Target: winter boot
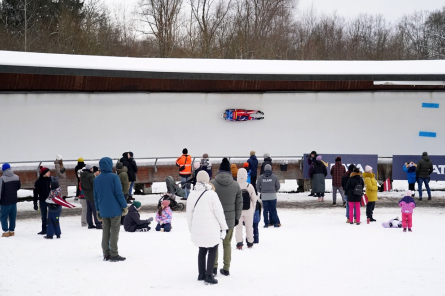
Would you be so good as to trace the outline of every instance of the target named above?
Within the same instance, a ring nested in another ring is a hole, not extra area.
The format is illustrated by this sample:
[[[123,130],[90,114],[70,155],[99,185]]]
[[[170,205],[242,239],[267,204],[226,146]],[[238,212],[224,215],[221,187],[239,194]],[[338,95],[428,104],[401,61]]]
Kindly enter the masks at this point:
[[[422,197],[418,197],[420,198],[417,200],[422,201]]]
[[[4,232],[2,235],[2,237],[9,237],[10,235],[10,233],[8,232]]]
[[[333,201],[332,206],[336,206],[336,202],[334,202]]]
[[[42,238],[46,239],[53,239],[53,236],[47,236],[47,235]]]
[[[15,232],[11,231],[9,233],[10,238],[11,236],[12,238],[15,234]]]
[[[410,228],[407,229],[409,230],[407,231],[412,232],[412,229]]]
[[[350,223],[349,217],[346,222],[346,223]]]
[[[371,223],[370,222],[370,218],[367,218],[367,224]]]
[[[356,225],[360,225],[360,222],[357,222]]]
[[[209,274],[211,275],[206,275],[205,278],[205,284],[209,285],[218,284],[218,280],[214,278],[213,274]]]
[[[213,276],[215,276],[216,278],[217,274],[217,268],[213,268]]]
[[[307,196],[315,196],[314,193],[311,193]]]
[[[96,226],[94,225],[90,225],[89,224],[88,229],[96,229]]]
[[[110,255],[104,255],[103,260],[104,261],[109,261],[110,259]]]
[[[431,196],[430,198],[429,196],[427,200],[432,200]]]
[[[126,259],[126,258],[119,255],[115,256],[110,256],[109,260],[111,261],[109,262],[114,262],[125,261]]]
[[[343,202],[343,207],[346,208],[346,202]]]
[[[406,228],[403,228],[403,232],[406,232]]]
[[[42,231],[36,234],[40,235],[46,235],[46,232]]]
[[[253,243],[247,243],[247,246],[249,249],[253,247]]]
[[[237,243],[236,247],[238,250],[242,250],[243,246],[243,243]]]
[[[372,216],[370,219],[371,222],[376,222],[376,221]]]
[[[201,274],[201,272],[198,276],[198,281],[204,281],[206,277],[206,274],[204,273]]]
[[[220,269],[220,272],[222,275],[229,276],[230,274],[228,270]]]
[[[282,224],[278,223],[273,226],[276,228],[281,227],[281,225]]]
[[[353,222],[356,223],[356,219],[354,218]]]

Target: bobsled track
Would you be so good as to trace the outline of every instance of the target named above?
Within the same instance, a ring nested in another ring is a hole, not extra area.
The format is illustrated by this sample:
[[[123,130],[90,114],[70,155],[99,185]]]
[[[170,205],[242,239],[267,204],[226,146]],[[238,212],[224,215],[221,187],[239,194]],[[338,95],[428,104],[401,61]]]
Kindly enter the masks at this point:
[[[233,93],[80,93],[4,93],[0,95],[1,124],[0,129],[0,161],[33,161],[54,159],[56,154],[62,154],[65,159],[76,159],[81,156],[87,159],[97,159],[104,156],[119,157],[123,151],[132,150],[137,158],[179,156],[184,147],[188,148],[190,155],[197,156],[207,152],[211,155],[248,155],[251,150],[255,150],[259,156],[268,151],[271,155],[292,156],[316,150],[320,153],[368,154],[387,156],[395,154],[419,154],[425,151],[442,156],[445,145],[445,125],[444,112],[445,92],[424,91],[388,92],[323,92]],[[241,122],[227,122],[220,117],[220,113],[229,108],[262,110],[265,114],[263,121]]]

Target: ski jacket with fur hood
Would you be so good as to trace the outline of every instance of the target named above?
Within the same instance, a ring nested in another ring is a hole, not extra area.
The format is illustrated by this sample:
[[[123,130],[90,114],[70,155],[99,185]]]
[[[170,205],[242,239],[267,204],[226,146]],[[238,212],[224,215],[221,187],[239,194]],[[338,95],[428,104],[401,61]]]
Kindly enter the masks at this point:
[[[363,172],[363,177],[366,190],[365,193],[367,195],[369,203],[370,202],[374,202],[378,200],[377,194],[378,190],[377,180],[375,178],[375,174],[373,173],[369,173],[365,172],[364,174]]]

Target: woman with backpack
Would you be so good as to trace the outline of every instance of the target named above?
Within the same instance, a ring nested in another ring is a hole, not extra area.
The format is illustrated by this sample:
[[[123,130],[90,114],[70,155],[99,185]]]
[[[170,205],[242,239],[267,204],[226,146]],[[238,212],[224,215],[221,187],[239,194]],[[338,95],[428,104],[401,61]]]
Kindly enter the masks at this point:
[[[349,206],[349,218],[350,224],[353,224],[353,211],[355,207],[356,214],[356,224],[360,226],[360,202],[363,195],[364,182],[361,176],[360,170],[359,168],[355,168],[349,179],[346,184],[345,191],[347,194],[347,198]]]
[[[246,169],[242,168],[238,170],[237,181],[242,191],[243,204],[243,208],[239,222],[235,229],[236,246],[238,250],[242,250],[243,244],[243,223],[246,229],[247,247],[252,249],[254,241],[253,220],[256,207],[257,197],[255,190],[252,185],[247,182],[247,173]]]
[[[212,189],[213,187],[209,182],[209,175],[204,171],[200,171],[197,176],[197,182],[195,187],[188,197],[187,216],[188,225],[192,241],[199,248],[198,261],[198,271],[199,269],[198,281],[205,281],[206,284],[217,284],[218,282],[214,277],[213,272],[218,246],[222,238],[226,237],[226,230],[228,230],[223,208],[217,193]],[[205,261],[207,255],[207,264]]]

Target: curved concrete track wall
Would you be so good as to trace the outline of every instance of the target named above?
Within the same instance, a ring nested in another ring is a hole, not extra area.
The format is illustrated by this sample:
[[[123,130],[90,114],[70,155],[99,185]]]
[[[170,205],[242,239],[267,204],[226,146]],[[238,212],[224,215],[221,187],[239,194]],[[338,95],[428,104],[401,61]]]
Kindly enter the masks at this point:
[[[187,147],[194,157],[206,152],[212,155],[230,155],[235,156],[248,155],[250,150],[256,150],[259,156],[268,151],[272,155],[290,156],[303,154],[315,149],[320,153],[377,154],[381,156],[390,156],[394,154],[419,154],[425,150],[432,154],[443,154],[445,145],[445,121],[444,112],[445,92],[364,92],[330,93],[301,92],[296,93],[232,94],[210,93],[50,93],[0,94],[1,123],[0,128],[0,161],[30,161],[54,159],[56,154],[61,154],[66,159],[76,159],[81,156],[88,160],[105,156],[118,157],[123,151],[132,150],[137,158],[144,157],[180,156],[182,148]],[[253,122],[227,122],[221,119],[219,114],[229,108],[259,109],[265,113],[265,120]],[[436,137],[419,137],[421,131],[435,133]],[[423,108],[422,103],[437,104],[434,108]]]

